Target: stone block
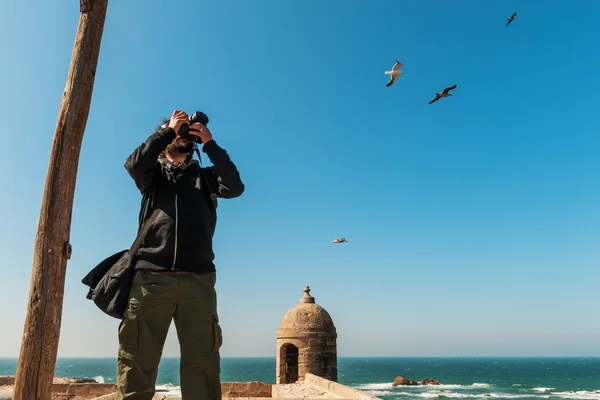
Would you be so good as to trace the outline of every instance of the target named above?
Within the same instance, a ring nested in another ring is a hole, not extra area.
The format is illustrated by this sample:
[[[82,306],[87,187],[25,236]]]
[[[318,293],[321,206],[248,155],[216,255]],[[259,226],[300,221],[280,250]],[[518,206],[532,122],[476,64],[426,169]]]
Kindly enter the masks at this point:
[[[51,392],[54,393],[66,393],[70,384],[66,383],[62,383],[64,384],[52,384],[52,387]]]
[[[305,354],[319,355],[323,355],[323,348],[320,346],[310,346],[312,347],[307,347],[303,349],[302,348],[302,353]]]
[[[302,353],[304,354],[299,354],[298,360],[299,364],[302,363],[322,363],[323,359],[320,354],[310,354]]]
[[[267,397],[271,397],[272,385],[261,382],[255,381],[250,382],[224,382],[221,384],[222,392],[222,397],[259,397],[263,398]]]
[[[71,396],[100,396],[104,395],[109,394],[116,391],[116,384],[105,384],[95,383],[93,384],[70,384],[66,391],[67,394]]]

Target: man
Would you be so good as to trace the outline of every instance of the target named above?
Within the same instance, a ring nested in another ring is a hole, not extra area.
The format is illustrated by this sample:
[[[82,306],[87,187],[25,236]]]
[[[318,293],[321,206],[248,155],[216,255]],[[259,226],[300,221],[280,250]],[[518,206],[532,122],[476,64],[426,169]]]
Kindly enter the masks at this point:
[[[222,334],[218,318],[215,287],[216,279],[212,241],[216,223],[217,197],[234,198],[241,195],[245,188],[238,171],[225,150],[216,144],[208,127],[200,122],[191,123],[187,113],[176,109],[168,123],[164,124],[127,158],[125,167],[142,194],[142,205],[140,213],[140,231],[144,238],[136,257],[136,271],[130,292],[128,306],[119,328],[119,344],[117,374],[118,399],[139,400],[151,400],[154,394],[158,368],[170,323],[174,319],[181,352],[180,371],[182,396],[184,400],[221,399],[220,374],[220,349],[222,342]],[[192,158],[196,145],[195,141],[178,135],[183,124],[189,124],[189,133],[200,139],[213,166],[203,168]]]

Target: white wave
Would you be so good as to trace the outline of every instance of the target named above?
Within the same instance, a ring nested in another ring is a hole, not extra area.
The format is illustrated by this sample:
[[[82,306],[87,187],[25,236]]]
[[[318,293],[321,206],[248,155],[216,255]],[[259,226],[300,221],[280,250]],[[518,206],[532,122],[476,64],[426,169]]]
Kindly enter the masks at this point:
[[[388,392],[391,394],[397,396],[422,397],[420,398],[437,398],[447,393],[443,393],[427,392],[421,393],[407,392],[403,392],[385,391],[387,394]],[[376,395],[374,396],[385,395],[381,392],[371,392],[371,394]]]
[[[554,396],[567,399],[588,400],[600,400],[600,390],[589,391],[585,391],[562,392],[551,392],[551,395]]]
[[[168,397],[180,397],[182,396],[181,392],[180,387],[172,384],[167,384],[163,385],[157,385],[156,388],[156,394],[158,395],[162,395]]]
[[[478,388],[487,388],[491,386],[487,383],[474,383],[470,385],[450,384],[431,385],[425,386],[420,386],[423,387],[428,387],[432,389],[453,389],[464,390]]]
[[[425,393],[414,394],[414,396],[424,398],[437,398],[441,396],[440,393],[432,392],[423,392]]]
[[[487,397],[490,397],[495,398],[512,399],[529,398],[534,397],[538,399],[547,399],[551,397],[548,395],[543,395],[523,394],[519,394],[497,393],[488,393],[491,395]]]
[[[91,379],[95,380],[97,383],[104,384],[105,382],[105,380],[103,376],[97,376]]]
[[[386,390],[377,390],[373,391],[365,390],[363,392],[377,397],[380,396],[393,396],[397,394],[397,392]]]
[[[550,395],[537,395],[533,396],[530,394],[519,394],[497,393],[482,393],[476,394],[472,393],[448,392],[443,392],[439,391],[435,392],[421,392],[423,393],[407,392],[402,391],[398,392],[389,390],[377,391],[374,390],[370,391],[365,391],[376,396],[389,395],[414,397],[429,399],[441,399],[445,398],[460,399],[484,399],[488,398],[505,399],[519,399],[535,397],[539,399],[549,399]]]
[[[511,399],[530,398],[532,395],[525,395],[502,393],[495,393],[477,394],[473,394],[457,393],[452,392],[448,393],[444,393],[445,397],[454,398],[492,398]],[[549,396],[535,396],[541,398],[549,398]]]
[[[511,386],[516,387],[520,387],[524,385],[520,384],[514,384]]]
[[[472,387],[471,385],[448,384],[441,384],[439,385],[430,385],[431,388],[435,388],[447,390],[445,389],[468,389]]]
[[[451,389],[460,390],[464,390],[476,388],[487,388],[491,386],[486,383],[474,383],[470,385],[450,384],[428,385],[400,385],[395,387],[399,389],[412,390],[447,390]],[[363,390],[388,390],[394,388],[393,383],[371,383],[367,384],[357,385],[356,388]]]
[[[364,384],[356,386],[356,388],[363,390],[377,390],[375,391],[390,389],[393,387],[392,383],[373,383],[369,384]]]
[[[422,389],[436,390],[443,389],[464,389],[472,387],[470,386],[454,384],[441,384],[439,385],[400,385],[395,387],[401,389],[409,389],[407,390],[417,389],[415,390]],[[357,388],[363,390],[383,390],[390,389],[394,388],[393,383],[371,383],[369,384],[363,384],[355,386]]]
[[[393,386],[392,383],[369,383],[355,386],[359,389],[376,396],[393,396],[429,399],[476,399],[485,400],[486,398],[501,399],[523,399],[527,398],[544,399],[594,400],[600,400],[600,390],[561,391],[555,392],[555,388],[549,387],[539,387],[527,389],[527,393],[507,393],[501,392],[473,393],[465,392],[465,390],[480,390],[484,388],[489,388],[491,384],[483,383],[474,383],[470,385],[447,384],[443,385]],[[521,384],[512,384],[513,387],[524,386]]]
[[[547,399],[554,399],[559,398],[563,399],[584,400],[600,400],[600,390],[588,391],[558,392],[550,392],[554,388],[535,388],[532,390],[544,394],[524,393],[519,394],[511,393],[494,392],[484,393],[467,393],[459,391],[445,391],[441,385],[417,386],[401,386],[395,387],[403,391],[395,391],[390,383],[364,384],[356,387],[375,396],[386,396],[390,395],[429,399],[447,398],[456,399],[484,399],[488,398],[501,399],[522,399],[526,398]],[[474,385],[444,385],[447,386],[454,386],[458,389],[464,389],[478,387],[489,387],[489,385],[485,386]],[[411,390],[415,388],[425,388],[430,390],[422,392]]]

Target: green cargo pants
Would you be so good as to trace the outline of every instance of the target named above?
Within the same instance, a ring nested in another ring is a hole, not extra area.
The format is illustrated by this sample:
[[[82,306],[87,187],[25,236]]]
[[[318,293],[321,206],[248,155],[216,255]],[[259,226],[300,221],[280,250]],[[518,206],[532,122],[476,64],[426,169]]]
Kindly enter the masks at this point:
[[[132,284],[128,306],[118,332],[119,344],[117,370],[117,400],[151,400],[154,394],[158,368],[167,334],[172,320],[174,320],[181,352],[180,367],[181,389],[183,400],[221,400],[220,365],[220,348],[222,344],[222,334],[218,319],[216,291],[215,292],[216,273],[192,274],[178,274],[137,271]]]

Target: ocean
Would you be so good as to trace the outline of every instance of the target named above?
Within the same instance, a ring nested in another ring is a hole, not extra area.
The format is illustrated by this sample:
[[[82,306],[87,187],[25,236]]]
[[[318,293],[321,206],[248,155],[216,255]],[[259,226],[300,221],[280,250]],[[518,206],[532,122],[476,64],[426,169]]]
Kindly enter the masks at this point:
[[[600,358],[423,358],[338,358],[338,382],[355,387],[386,400],[435,399],[511,399],[534,400],[549,399],[600,400]],[[275,383],[275,358],[222,358],[222,381],[251,381],[256,380],[268,383]],[[58,359],[54,376],[90,378],[107,383],[115,381],[115,359]],[[160,363],[157,387],[168,390],[171,396],[179,395],[179,367],[177,358],[164,358]],[[406,386],[392,387],[393,379],[399,375],[419,381],[426,377],[437,379],[442,385],[414,387]],[[0,375],[15,375],[17,359],[0,359]]]

